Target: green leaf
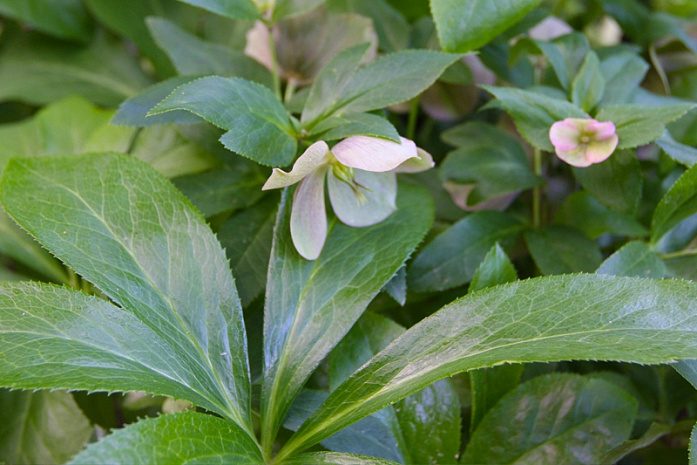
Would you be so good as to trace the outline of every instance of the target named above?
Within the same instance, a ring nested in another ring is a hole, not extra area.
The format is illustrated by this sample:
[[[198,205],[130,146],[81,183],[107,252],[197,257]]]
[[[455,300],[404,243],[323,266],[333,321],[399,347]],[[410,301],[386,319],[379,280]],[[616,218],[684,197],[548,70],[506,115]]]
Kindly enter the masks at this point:
[[[391,344],[334,391],[323,405],[286,444],[278,454],[278,460],[320,441],[348,425],[438,380],[458,372],[510,362],[546,362],[576,359],[611,360],[639,363],[667,363],[679,358],[697,358],[697,284],[682,281],[611,277],[596,275],[573,275],[538,278],[479,291],[456,301],[420,322]]]
[[[254,299],[260,295],[266,285],[266,280],[278,200],[276,196],[269,196],[268,198],[233,216],[225,222],[218,233],[218,237],[228,256],[236,279],[236,284],[243,307],[247,307]]]
[[[648,429],[641,437],[623,443],[603,455],[600,462],[604,465],[610,465],[615,464],[623,458],[631,453],[649,446],[662,437],[671,432],[671,427],[666,424],[653,422]]]
[[[530,230],[525,232],[526,243],[534,261],[542,273],[546,275],[561,274],[579,272],[594,272],[602,262],[602,256],[597,244],[583,234],[573,228],[557,225],[550,225],[538,230]]]
[[[660,201],[654,212],[651,225],[651,241],[655,243],[668,232],[676,226],[683,220],[697,212],[697,167],[694,166],[682,174]]]
[[[633,241],[625,245],[604,261],[597,271],[598,274],[603,274],[619,276],[632,276],[648,278],[661,279],[665,277],[667,273],[666,266],[657,253],[653,251],[647,243],[640,241]]]
[[[600,379],[584,378],[575,374],[551,374],[533,379],[507,395],[489,412],[474,432],[460,463],[495,464],[518,463],[553,464],[566,463],[595,465],[607,450],[620,444],[629,438],[637,411],[638,402],[625,391],[611,383]]]
[[[578,73],[572,82],[571,93],[571,101],[585,111],[590,112],[601,100],[605,92],[605,81],[600,69],[600,62],[597,56],[593,51],[587,54]]]
[[[472,394],[472,409],[470,427],[470,434],[475,431],[486,415],[498,402],[503,396],[517,387],[520,382],[525,367],[521,364],[509,364],[498,366],[469,371],[470,387]]]
[[[335,116],[327,119],[319,124],[311,131],[310,136],[318,138],[327,141],[343,139],[356,135],[363,135],[375,137],[379,137],[399,142],[399,134],[392,124],[388,120],[383,117],[367,113],[353,113],[341,116]]]
[[[201,8],[219,15],[233,19],[250,20],[260,19],[260,13],[252,0],[178,0],[184,3]]]
[[[374,25],[379,41],[380,49],[386,52],[394,52],[408,48],[410,36],[410,30],[409,25],[403,15],[385,0],[334,0],[328,3],[330,12],[336,11],[356,13],[360,15],[371,19]]]
[[[601,63],[601,71],[606,83],[605,88],[605,92],[602,99],[601,106],[629,103],[634,96],[634,94],[643,80],[650,66],[642,58],[632,51],[620,50],[619,52],[603,57]]]
[[[467,216],[439,235],[423,248],[412,264],[408,272],[409,288],[415,292],[437,291],[459,286],[468,282],[472,279],[478,267],[489,251],[497,242],[501,242],[505,248],[513,244],[524,226],[519,221],[503,213],[492,211],[483,211]]]
[[[216,169],[204,173],[196,174],[176,178],[172,181],[207,218],[223,212],[247,208],[259,200],[263,194],[261,188],[265,180],[258,171],[245,172],[238,170]]]
[[[177,110],[155,115],[147,114],[160,102],[170,95],[175,89],[196,79],[190,76],[177,76],[158,83],[149,87],[136,95],[127,99],[121,103],[111,122],[115,125],[134,126],[141,127],[162,124],[174,123],[179,124],[191,124],[203,122],[201,118],[187,111]]]
[[[92,433],[92,428],[89,422],[73,399],[71,394],[63,391],[43,391],[35,392],[0,390],[0,461],[19,465],[42,464],[62,464],[79,452],[86,445]]]
[[[313,452],[295,456],[288,459],[283,462],[284,465],[323,465],[327,464],[340,465],[396,465],[396,462],[391,461],[368,456],[333,452]]]
[[[16,20],[28,23],[38,30],[62,39],[77,40],[84,42],[89,41],[92,35],[92,29],[89,17],[80,0],[1,0],[0,5],[0,13]]]
[[[606,233],[634,237],[644,237],[649,235],[649,231],[640,223],[630,216],[609,209],[599,203],[595,198],[585,191],[578,191],[570,195],[558,209],[554,222],[573,227],[592,239],[596,239]]]
[[[192,412],[184,412],[143,420],[116,431],[100,441],[91,445],[71,461],[71,465],[92,465],[96,463],[125,464],[144,463],[173,463],[239,464],[260,465],[265,464],[255,441],[247,433],[231,422],[209,415]]]
[[[228,131],[219,139],[228,148],[261,164],[277,166],[285,166],[292,162],[296,154],[297,143],[294,137],[295,132],[288,115],[282,104],[267,87],[238,78],[226,78],[214,76],[199,79],[179,87],[168,97],[152,109],[149,114],[155,115],[174,110],[187,110],[205,119],[211,123]]]
[[[233,50],[227,46],[206,41],[183,29],[173,22],[163,18],[150,17],[145,21],[154,39],[158,45],[169,56],[179,75],[208,75],[213,74],[228,77],[239,77],[272,87],[272,78],[270,73],[257,61],[241,52]]]
[[[127,366],[149,354],[159,362],[153,366],[169,373],[165,385],[186,386],[180,390],[189,397],[167,393],[179,398],[185,398],[228,417],[249,430],[249,374],[242,311],[224,253],[203,219],[168,181],[144,163],[125,155],[103,154],[44,159],[12,160],[6,169],[0,187],[0,199],[8,214],[52,252],[111,299],[133,314],[119,310],[122,319],[137,318],[149,326],[130,330],[120,340],[132,348],[137,340],[146,347],[121,362]],[[88,383],[66,373],[61,387],[81,388],[70,383],[85,382],[84,389],[118,390],[120,386],[109,386],[115,375],[109,370],[102,370]],[[39,380],[20,384],[26,387],[58,387],[49,378],[38,384],[43,374],[39,371],[32,374]],[[73,324],[68,307],[64,324],[88,339],[91,332]],[[153,350],[152,337],[143,337],[145,328],[163,342],[162,349]],[[69,354],[63,365],[51,365],[51,371],[64,372],[71,359]],[[93,303],[77,302],[79,312],[86,312]],[[79,363],[79,370],[87,370],[91,362]],[[189,389],[200,395],[192,400]],[[152,390],[141,386],[129,390]],[[112,337],[104,335],[105,342],[113,341]],[[123,382],[128,375],[115,376]],[[155,375],[148,370],[146,380]],[[28,380],[32,370],[24,374]]]
[[[498,243],[496,243],[488,252],[477,269],[473,277],[469,287],[468,292],[472,292],[486,288],[515,281],[518,279],[517,273],[512,263]]]
[[[17,39],[9,40],[4,44],[2,57],[0,57],[0,100],[18,100],[37,105],[43,105],[70,95],[80,95],[99,105],[114,106],[136,93],[149,84],[150,80],[141,70],[136,60],[121,43],[103,34],[98,35],[87,47],[81,47],[34,35],[25,34]]]
[[[406,267],[402,267],[397,272],[384,287],[383,291],[387,293],[391,298],[401,306],[405,305],[407,297],[407,284]]]
[[[443,49],[450,52],[465,53],[475,50],[483,46],[520,20],[541,2],[538,0],[500,0],[495,3],[487,0],[431,0],[431,9],[437,29],[440,42]]]
[[[676,120],[695,107],[695,104],[686,103],[655,106],[632,104],[616,105],[603,108],[599,111],[596,117],[597,121],[610,121],[614,123],[619,140],[618,149],[627,149],[645,145],[658,139],[664,134],[665,125]]]
[[[654,142],[671,158],[677,162],[683,164],[689,168],[697,164],[697,149],[688,145],[683,144],[676,141],[667,129],[660,138]]]
[[[575,105],[569,102],[550,97],[536,92],[510,88],[486,86],[481,86],[496,97],[513,119],[522,136],[534,146],[542,150],[553,152],[554,148],[549,138],[549,131],[553,123],[568,118],[588,118],[588,115]]]
[[[634,151],[625,150],[615,152],[603,163],[595,164],[585,168],[573,168],[573,172],[577,181],[601,203],[607,207],[627,215],[634,215],[639,205],[643,188],[643,176],[639,162]]]
[[[355,47],[339,55],[325,66],[312,89],[302,116],[302,122],[307,126],[313,126],[318,119],[323,119],[333,114],[360,113],[382,108],[409,100],[418,95],[432,85],[442,72],[461,56],[426,50],[408,50],[387,55],[356,71],[362,55],[360,47]],[[332,66],[338,62],[343,68],[335,70]]]
[[[278,21],[300,15],[310,11],[322,4],[326,0],[277,0],[272,13],[272,21]]]
[[[316,261],[307,261],[298,254],[292,242],[289,229],[290,203],[287,193],[282,202],[275,231],[266,294],[264,344],[264,381],[262,391],[262,439],[266,447],[272,443],[285,414],[308,377],[321,361],[349,330],[373,298],[398,270],[423,238],[432,222],[432,204],[426,192],[412,185],[400,185],[397,202],[398,210],[381,223],[366,228],[352,228],[334,221],[321,255]],[[391,241],[384,241],[387,234]]]

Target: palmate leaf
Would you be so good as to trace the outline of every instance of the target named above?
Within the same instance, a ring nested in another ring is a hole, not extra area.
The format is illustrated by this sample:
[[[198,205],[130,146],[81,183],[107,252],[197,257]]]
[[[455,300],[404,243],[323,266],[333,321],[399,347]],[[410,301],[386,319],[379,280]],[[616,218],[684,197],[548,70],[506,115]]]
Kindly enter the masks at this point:
[[[210,465],[218,464],[222,465],[231,464],[261,465],[265,463],[255,442],[244,431],[234,424],[214,416],[191,412],[186,412],[161,416],[157,418],[144,420],[117,431],[97,443],[91,445],[71,461],[70,465],[117,464],[149,464],[203,463]]]
[[[459,372],[509,362],[555,361],[577,359],[614,360],[641,363],[668,363],[680,358],[697,358],[697,284],[681,281],[622,278],[580,274],[539,278],[481,290],[454,302],[413,327],[381,352],[343,383],[289,441],[279,453],[279,459],[318,442],[346,426],[420,389],[434,381]]]
[[[289,232],[290,203],[286,195],[279,212],[271,255],[267,286],[264,325],[264,380],[262,388],[262,441],[266,448],[270,446],[292,402],[314,369],[349,330],[370,302],[403,264],[425,235],[432,221],[432,205],[425,190],[408,185],[400,185],[397,202],[398,210],[384,221],[371,227],[357,228],[348,227],[334,220],[322,253],[316,261],[307,261],[300,256],[293,245]]]
[[[10,216],[57,256],[123,308],[61,289],[3,288],[3,338],[13,342],[3,344],[0,384],[24,388],[58,387],[89,390],[144,390],[187,399],[229,418],[249,430],[249,378],[245,336],[240,303],[224,252],[198,212],[168,181],[143,162],[124,155],[104,154],[39,159],[13,159],[6,168],[0,187],[0,200]],[[35,320],[18,318],[24,309],[35,309]],[[79,326],[92,323],[92,330]],[[45,333],[33,334],[42,327]],[[67,327],[58,331],[59,323]]]

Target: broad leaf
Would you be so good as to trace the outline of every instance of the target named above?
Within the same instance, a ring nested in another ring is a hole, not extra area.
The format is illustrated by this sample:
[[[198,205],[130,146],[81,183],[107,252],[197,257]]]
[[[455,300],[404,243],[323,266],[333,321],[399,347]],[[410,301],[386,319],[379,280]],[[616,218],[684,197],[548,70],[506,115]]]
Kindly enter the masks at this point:
[[[549,225],[541,229],[525,231],[525,237],[526,243],[535,263],[543,274],[547,275],[580,272],[594,272],[602,262],[602,255],[596,243],[578,231],[569,227],[557,225]]]
[[[697,164],[697,149],[688,145],[686,145],[676,141],[667,129],[662,136],[654,142],[666,153],[666,154],[674,160],[688,167],[691,167]]]
[[[540,0],[501,0],[494,2],[487,0],[431,0],[431,8],[441,44],[444,50],[453,52],[464,53],[480,48],[520,20],[536,6],[540,3]]]
[[[605,92],[601,104],[603,106],[628,103],[630,102],[635,92],[643,80],[650,66],[638,55],[632,51],[623,50],[605,57],[601,60],[601,72],[605,80]]]
[[[19,100],[34,104],[45,104],[70,95],[80,95],[97,104],[112,106],[135,94],[149,84],[149,79],[141,70],[136,60],[125,48],[123,44],[105,35],[99,35],[84,48],[38,36],[26,34],[20,38],[11,40],[4,44],[2,56],[0,58],[0,100]]]
[[[695,107],[695,104],[685,103],[668,105],[652,106],[633,104],[619,105],[606,107],[600,110],[596,117],[597,121],[610,121],[614,123],[619,140],[618,149],[627,149],[645,145],[656,140],[662,136],[665,130],[665,125],[676,120]]]
[[[62,39],[77,40],[87,42],[91,37],[91,25],[86,11],[80,0],[1,0],[0,5],[0,13],[19,21],[26,22],[37,29]]]
[[[0,390],[0,461],[17,465],[46,464],[62,464],[82,449],[88,441],[92,433],[92,428],[89,422],[73,399],[71,394],[63,391],[40,391],[36,392]]]
[[[473,370],[469,374],[470,384],[470,388],[472,392],[472,407],[470,427],[469,428],[470,434],[475,431],[486,415],[498,402],[504,395],[516,388],[520,382],[525,367],[521,364],[508,364],[504,365]]]
[[[584,191],[579,191],[569,195],[557,211],[554,222],[573,227],[592,239],[596,239],[606,233],[634,237],[644,237],[649,235],[649,231],[640,223],[632,217],[607,208],[599,203],[595,197]]]
[[[351,228],[334,220],[321,255],[316,261],[307,261],[298,254],[291,240],[289,228],[290,205],[287,194],[280,210],[274,235],[266,294],[264,341],[264,377],[262,401],[262,436],[265,446],[270,446],[291,403],[309,376],[321,361],[349,330],[370,302],[403,264],[425,235],[432,221],[432,205],[425,191],[410,185],[401,185],[397,201],[398,210],[381,223],[366,228]],[[384,241],[387,234],[391,241]]]
[[[625,391],[609,382],[600,379],[584,378],[575,374],[553,374],[539,377],[524,384],[504,397],[496,406],[489,411],[472,436],[461,460],[461,464],[498,464],[521,463],[550,464],[570,463],[595,465],[607,450],[623,442],[629,438],[637,411],[637,401]]]
[[[655,242],[682,221],[697,212],[697,167],[693,166],[680,177],[660,201],[653,215],[651,227],[651,241]]]
[[[661,279],[667,275],[666,265],[657,253],[646,243],[642,241],[635,241],[626,244],[616,252],[605,260],[597,271],[598,274],[602,274],[620,276],[632,276],[648,278]]]
[[[571,95],[571,101],[585,111],[590,112],[601,100],[605,91],[605,80],[601,72],[599,59],[593,51],[587,54],[578,73],[572,82]]]
[[[513,244],[524,226],[518,220],[503,213],[492,211],[485,211],[473,214],[459,221],[438,236],[423,248],[412,264],[408,273],[409,287],[412,291],[420,292],[449,289],[469,282],[480,264],[491,248],[499,241],[505,248]]]
[[[257,444],[247,433],[234,424],[214,416],[191,412],[164,415],[156,418],[143,420],[116,431],[97,443],[91,445],[71,461],[71,465],[92,465],[96,463],[124,464],[145,463],[175,463],[238,464],[261,465],[265,464]]]
[[[225,17],[236,19],[251,20],[260,19],[260,13],[252,0],[178,0],[184,3],[198,7]]]
[[[203,219],[168,181],[146,164],[125,155],[103,154],[62,158],[14,160],[6,168],[0,188],[0,199],[7,212],[46,247],[115,302],[130,311],[120,318],[138,318],[147,324],[150,332],[167,343],[162,349],[152,350],[151,337],[143,337],[144,329],[133,329],[119,340],[127,347],[136,340],[148,348],[122,362],[131,365],[130,359],[141,360],[146,352],[157,359],[165,359],[154,366],[169,373],[167,383],[188,386],[207,400],[199,404],[231,418],[244,427],[249,428],[249,373],[241,308],[224,253]],[[100,386],[116,376],[102,373],[82,388],[93,390],[119,390],[116,386]],[[80,379],[65,375],[62,387],[80,388],[64,382],[78,383]],[[88,339],[92,333],[77,326],[70,327]],[[81,312],[88,311],[92,303],[79,302]],[[42,373],[32,370],[25,373],[28,378],[31,372],[42,380]],[[51,372],[63,371],[60,365],[51,365]],[[104,341],[117,345],[110,336],[103,336]],[[36,386],[57,387],[55,383]],[[91,366],[88,358],[81,365]],[[125,374],[115,377],[124,381]],[[65,324],[74,325],[68,318]]]
[[[322,140],[329,141],[347,138],[356,135],[363,135],[375,137],[379,137],[399,142],[399,135],[395,128],[386,118],[368,113],[354,113],[341,116],[337,116],[329,118],[316,126],[310,134],[312,137],[316,137]]]
[[[641,363],[667,363],[679,358],[697,358],[697,285],[682,281],[611,277],[583,274],[540,278],[517,282],[477,292],[454,302],[413,327],[375,357],[338,388],[278,453],[279,459],[318,442],[346,426],[440,379],[458,372],[510,362],[545,362],[575,359],[614,360]]]
[[[514,120],[517,127],[523,137],[534,146],[542,150],[553,152],[554,148],[549,137],[549,131],[553,123],[568,118],[588,118],[588,115],[575,105],[569,102],[544,95],[536,92],[511,88],[481,86],[496,97]]]
[[[600,202],[607,207],[627,215],[634,215],[639,205],[641,198],[643,186],[643,178],[642,171],[634,151],[624,150],[612,154],[606,161],[583,168],[573,168],[574,175],[578,182]]]
[[[227,148],[265,165],[284,166],[291,163],[296,154],[297,143],[294,137],[295,132],[285,108],[268,88],[239,78],[226,78],[214,76],[199,79],[179,87],[168,97],[152,109],[149,114],[155,115],[174,110],[187,110],[228,131],[219,139]]]

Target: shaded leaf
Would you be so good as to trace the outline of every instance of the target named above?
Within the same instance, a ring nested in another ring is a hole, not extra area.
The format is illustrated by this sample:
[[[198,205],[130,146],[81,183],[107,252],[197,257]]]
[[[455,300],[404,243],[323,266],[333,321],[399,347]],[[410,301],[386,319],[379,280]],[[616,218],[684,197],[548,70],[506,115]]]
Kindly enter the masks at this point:
[[[682,221],[697,212],[697,167],[693,166],[683,174],[673,185],[660,201],[653,215],[651,227],[651,239],[654,243]]]
[[[477,269],[473,277],[469,287],[468,292],[472,292],[486,288],[515,281],[518,279],[517,273],[512,263],[498,243],[496,243],[488,252]]]
[[[635,237],[644,237],[649,235],[649,231],[640,223],[630,216],[611,210],[600,204],[598,200],[587,192],[579,191],[570,195],[559,208],[556,213],[555,222],[575,228],[590,238],[595,239],[606,233]]]
[[[0,13],[22,22],[27,22],[36,29],[59,38],[87,42],[91,37],[92,29],[89,18],[80,0],[64,0],[60,1],[50,0],[1,0],[0,5]]]
[[[390,461],[373,457],[343,453],[329,452],[314,452],[310,453],[302,454],[287,459],[283,464],[292,465],[324,465],[330,463],[334,465],[395,465],[395,462]]]
[[[521,364],[509,364],[469,371],[470,387],[472,394],[472,409],[470,426],[469,428],[470,434],[475,431],[486,415],[498,402],[502,397],[510,391],[516,388],[520,382],[525,366]]]
[[[201,8],[219,15],[234,19],[249,20],[260,19],[260,14],[252,0],[178,0],[184,3]]]
[[[569,227],[557,225],[550,225],[538,230],[530,230],[525,232],[526,243],[535,263],[543,274],[548,275],[581,272],[594,272],[602,262],[602,256],[597,244],[578,231]]]
[[[630,276],[659,279],[663,278],[667,275],[666,265],[657,253],[646,243],[642,241],[634,241],[625,245],[612,255],[605,260],[597,271],[598,274],[603,274],[619,276]]]
[[[660,138],[654,142],[672,159],[688,167],[691,167],[697,164],[697,149],[691,146],[680,143],[675,140],[667,129]]]

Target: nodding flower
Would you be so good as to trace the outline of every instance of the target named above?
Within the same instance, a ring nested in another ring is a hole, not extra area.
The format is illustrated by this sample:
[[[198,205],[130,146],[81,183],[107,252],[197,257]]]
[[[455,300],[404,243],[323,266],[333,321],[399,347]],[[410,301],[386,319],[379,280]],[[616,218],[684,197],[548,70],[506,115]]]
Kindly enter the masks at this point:
[[[309,260],[315,260],[320,254],[327,236],[327,219],[325,205],[324,187],[326,180],[331,205],[338,219],[348,226],[357,227],[371,226],[385,220],[396,208],[397,182],[395,172],[417,172],[427,170],[433,166],[432,156],[407,139],[401,138],[399,143],[375,137],[361,136],[352,136],[340,142],[330,149],[326,142],[320,141],[313,144],[297,159],[289,173],[275,168],[262,190],[281,188],[300,183],[295,192],[292,205],[290,225],[292,241],[300,255]]]
[[[612,122],[600,122],[590,118],[586,119],[568,118],[555,123],[551,126],[549,136],[558,157],[569,164],[578,167],[585,167],[605,161],[615,150],[619,142],[615,126]]]

